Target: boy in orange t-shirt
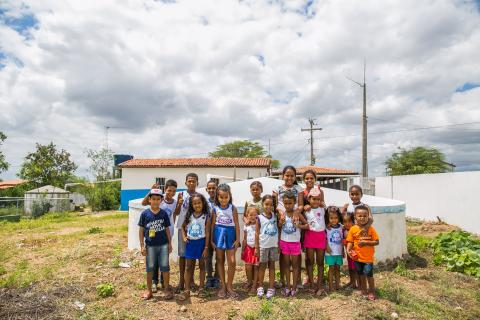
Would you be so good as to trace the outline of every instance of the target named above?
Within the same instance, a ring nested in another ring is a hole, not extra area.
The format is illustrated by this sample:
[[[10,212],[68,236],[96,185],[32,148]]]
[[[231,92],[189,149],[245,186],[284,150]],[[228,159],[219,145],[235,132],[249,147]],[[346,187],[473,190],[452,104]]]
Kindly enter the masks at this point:
[[[365,228],[369,221],[369,208],[362,205],[355,208],[355,217],[356,225],[350,228],[346,241],[347,241],[347,253],[354,261],[357,272],[359,277],[360,289],[363,295],[367,296],[369,300],[375,300],[375,288],[373,274],[374,249],[379,243],[379,238],[374,228],[371,225],[366,231]],[[367,281],[368,283],[368,297],[367,295]]]

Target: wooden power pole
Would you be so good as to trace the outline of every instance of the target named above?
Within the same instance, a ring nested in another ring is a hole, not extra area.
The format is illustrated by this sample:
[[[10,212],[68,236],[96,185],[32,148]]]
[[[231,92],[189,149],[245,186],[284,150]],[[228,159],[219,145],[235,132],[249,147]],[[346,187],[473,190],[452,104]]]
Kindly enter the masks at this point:
[[[360,83],[347,77],[351,81],[363,88],[363,103],[362,126],[362,164],[361,173],[362,177],[368,177],[368,169],[367,146],[367,125],[366,102],[366,82],[365,78],[366,68],[366,62],[364,62],[364,66],[363,83]]]
[[[323,129],[321,128],[314,128],[315,123],[315,119],[311,118],[309,118],[310,128],[304,129],[306,128],[301,128],[301,131],[310,131],[310,138],[309,140],[311,148],[311,156],[310,154],[311,161],[311,165],[314,166],[315,164],[314,148],[314,144],[313,131],[319,131]]]

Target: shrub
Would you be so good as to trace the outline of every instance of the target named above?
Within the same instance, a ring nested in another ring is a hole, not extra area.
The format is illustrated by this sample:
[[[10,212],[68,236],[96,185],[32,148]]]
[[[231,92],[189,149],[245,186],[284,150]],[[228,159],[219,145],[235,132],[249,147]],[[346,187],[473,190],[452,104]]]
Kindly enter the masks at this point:
[[[87,201],[92,210],[96,211],[118,209],[120,202],[120,182],[116,181],[117,182],[110,182],[98,183],[94,186],[86,189],[86,195]]]
[[[445,264],[448,271],[460,272],[480,278],[480,240],[473,237],[470,233],[463,231],[450,231],[452,232],[439,234],[434,240],[431,246],[432,246],[434,253],[434,263],[438,265],[441,264]]]
[[[93,227],[87,230],[88,235],[89,234],[96,234],[101,233],[104,231],[99,227]]]
[[[409,254],[412,255],[417,255],[422,252],[423,252],[428,249],[430,245],[432,240],[423,236],[417,235],[408,235],[407,238],[407,249]]]
[[[113,284],[109,283],[103,283],[105,284],[101,284],[96,287],[96,291],[98,296],[104,298],[112,296],[114,293],[114,288]]]

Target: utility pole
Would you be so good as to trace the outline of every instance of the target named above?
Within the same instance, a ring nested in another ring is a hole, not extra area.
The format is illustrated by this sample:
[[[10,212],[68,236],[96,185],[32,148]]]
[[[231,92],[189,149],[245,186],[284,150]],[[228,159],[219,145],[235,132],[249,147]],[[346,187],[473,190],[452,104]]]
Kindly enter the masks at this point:
[[[109,149],[109,130],[112,129],[124,129],[125,127],[108,126],[105,126],[105,146],[108,151]]]
[[[308,120],[310,124],[310,128],[304,129],[306,128],[301,128],[301,131],[310,131],[310,137],[309,141],[311,146],[311,156],[310,154],[311,160],[311,165],[314,166],[315,164],[314,148],[314,144],[313,131],[319,131],[323,129],[321,128],[314,128],[315,123],[315,119],[311,118],[308,119]]]
[[[271,145],[270,138],[268,140],[268,154],[270,157],[271,153],[271,151],[270,153],[271,149]]]
[[[363,83],[360,83],[348,77],[346,78],[363,88],[363,103],[362,126],[362,164],[361,173],[362,177],[368,177],[368,169],[367,146],[367,125],[366,102],[366,82],[365,78],[366,70],[366,61],[364,61]]]

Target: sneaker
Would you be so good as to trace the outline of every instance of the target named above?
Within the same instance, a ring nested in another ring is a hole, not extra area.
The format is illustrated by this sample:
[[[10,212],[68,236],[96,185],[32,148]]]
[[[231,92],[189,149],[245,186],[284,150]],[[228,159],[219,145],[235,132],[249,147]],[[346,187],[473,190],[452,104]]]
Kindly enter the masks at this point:
[[[257,287],[257,296],[258,298],[262,298],[264,295],[264,291],[263,287],[259,287],[258,289]],[[267,299],[268,297],[268,291],[267,293]]]
[[[157,293],[158,289],[157,291],[157,284],[156,283],[152,283],[152,293]]]
[[[275,294],[275,289],[268,289],[266,294],[266,298],[269,299],[271,299]]]
[[[209,289],[207,288],[214,288],[214,279],[210,277],[209,277],[206,279],[205,288]]]
[[[219,287],[220,289],[221,281],[220,283],[220,279],[216,278],[213,278],[213,284],[214,288],[218,289]]]

